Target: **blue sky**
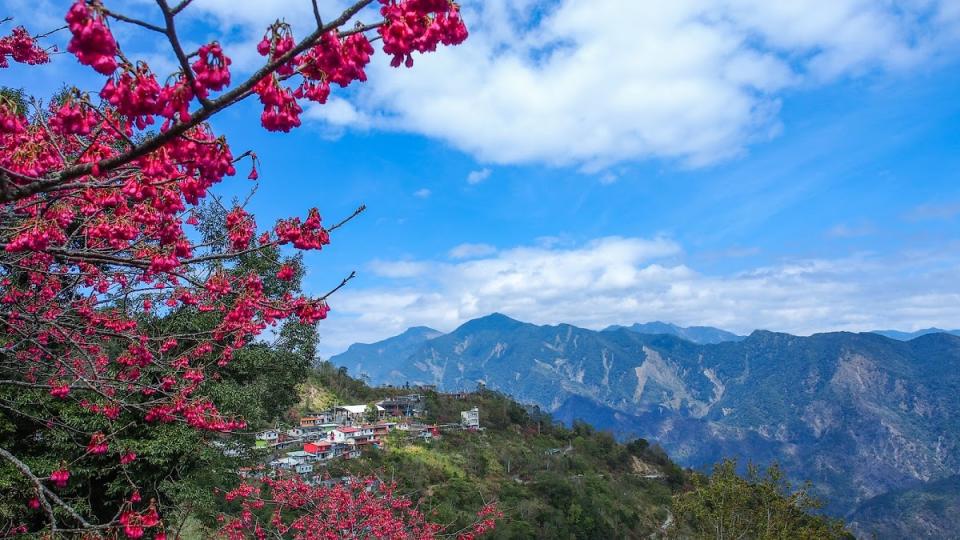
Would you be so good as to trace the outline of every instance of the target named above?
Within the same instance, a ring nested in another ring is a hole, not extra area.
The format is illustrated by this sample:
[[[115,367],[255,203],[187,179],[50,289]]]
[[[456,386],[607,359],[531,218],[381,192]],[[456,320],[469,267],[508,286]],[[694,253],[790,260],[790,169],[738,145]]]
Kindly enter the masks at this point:
[[[960,9],[950,2],[916,0],[897,7],[855,0],[782,6],[751,0],[663,3],[608,1],[463,2],[472,37],[462,47],[418,60],[412,71],[390,70],[381,54],[366,86],[342,92],[328,106],[308,111],[304,128],[286,136],[259,129],[256,103],[246,103],[213,122],[237,149],[253,148],[262,160],[261,181],[251,207],[263,225],[316,205],[331,223],[364,202],[370,210],[336,235],[329,249],[308,255],[307,290],[322,293],[355,268],[361,276],[333,299],[331,317],[321,325],[324,353],[338,352],[351,342],[382,339],[419,323],[445,330],[494,310],[537,323],[567,322],[593,327],[658,319],[684,324],[712,324],[745,333],[757,327],[802,333],[841,329],[960,327],[960,77],[955,50],[960,34]],[[239,71],[255,66],[251,49],[262,31],[265,12],[298,18],[309,3],[296,0],[268,3],[196,0],[187,28],[195,43],[220,34]],[[31,88],[42,95],[63,78],[93,86],[95,80],[60,57]],[[251,187],[244,174],[218,188],[221,195],[243,194]],[[142,40],[136,46],[163,67],[161,44]],[[5,10],[23,18],[24,1],[3,0]],[[65,11],[66,2],[41,3],[44,14]],[[151,3],[121,3],[150,17]],[[617,17],[634,23],[618,28],[603,23]]]

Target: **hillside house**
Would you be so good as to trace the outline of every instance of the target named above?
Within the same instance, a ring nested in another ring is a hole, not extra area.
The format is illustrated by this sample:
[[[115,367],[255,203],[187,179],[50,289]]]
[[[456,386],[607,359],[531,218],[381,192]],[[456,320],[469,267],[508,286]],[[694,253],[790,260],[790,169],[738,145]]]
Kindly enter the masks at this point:
[[[261,441],[265,441],[269,444],[277,442],[280,436],[280,432],[276,430],[266,430],[256,434],[256,440]]]
[[[328,439],[334,443],[343,444],[349,439],[353,439],[356,433],[360,431],[360,429],[352,426],[342,426],[344,427],[339,427],[330,432],[331,439]]]
[[[315,454],[304,451],[299,451],[288,452],[286,455],[287,457],[298,461],[302,463],[308,463],[316,461],[317,457]]]
[[[338,418],[343,417],[350,422],[363,422],[366,418],[368,406],[366,405],[344,405],[342,406],[335,407],[334,412],[338,414]],[[374,405],[378,413],[378,417],[382,417],[385,411],[384,408],[378,405]]]
[[[283,449],[287,448],[301,444],[302,440],[303,439],[290,437],[285,433],[280,433],[278,440],[270,446],[279,449]]]
[[[319,426],[311,426],[307,427],[294,428],[299,430],[301,434],[299,438],[305,441],[311,441],[316,440],[320,438],[325,438],[326,433],[322,431]]]
[[[476,430],[480,428],[479,412],[479,408],[475,407],[469,410],[461,412],[461,427],[470,430]]]
[[[421,416],[424,410],[424,401],[422,395],[418,394],[411,394],[384,399],[377,403],[378,406],[384,409],[386,416],[393,417],[417,417]]]
[[[292,470],[296,466],[302,463],[294,458],[285,457],[274,460],[270,462],[270,467],[275,469]]]
[[[339,427],[339,424],[331,423],[326,423],[313,426],[299,428],[303,431],[303,435],[301,438],[306,441],[324,440],[328,438],[329,432]]]
[[[440,437],[440,429],[436,426],[422,426],[417,436],[422,439],[428,441]]]
[[[335,416],[332,412],[319,412],[304,414],[300,419],[300,427],[311,427],[334,422],[335,420]]]
[[[317,461],[324,461],[332,458],[335,456],[334,445],[327,441],[319,441],[315,443],[306,443],[304,446],[304,452],[312,454]]]

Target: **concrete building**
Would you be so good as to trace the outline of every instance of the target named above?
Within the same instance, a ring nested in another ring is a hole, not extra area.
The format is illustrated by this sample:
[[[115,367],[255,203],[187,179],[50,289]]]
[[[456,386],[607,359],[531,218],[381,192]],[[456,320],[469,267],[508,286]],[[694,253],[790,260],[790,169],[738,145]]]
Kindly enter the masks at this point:
[[[479,411],[477,407],[475,407],[469,410],[461,412],[461,426],[465,429],[469,429],[474,430],[479,429],[480,425],[479,415]]]

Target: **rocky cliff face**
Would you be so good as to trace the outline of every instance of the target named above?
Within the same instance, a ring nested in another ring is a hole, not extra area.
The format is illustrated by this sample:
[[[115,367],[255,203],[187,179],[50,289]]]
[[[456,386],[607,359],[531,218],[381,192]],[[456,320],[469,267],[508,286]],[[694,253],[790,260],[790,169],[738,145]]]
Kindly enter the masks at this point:
[[[542,406],[563,420],[581,419],[624,436],[640,436],[660,442],[680,464],[702,467],[729,455],[762,464],[777,459],[794,479],[812,479],[834,514],[849,515],[863,501],[921,482],[934,481],[960,472],[960,337],[932,333],[904,343],[875,334],[828,333],[805,337],[759,331],[738,342],[697,344],[667,335],[644,335],[624,329],[596,332],[567,325],[536,326],[495,315],[467,323],[452,333],[424,340],[410,352],[390,357],[392,366],[377,382],[434,384],[447,389],[473,388],[479,380],[520,400]],[[354,368],[341,357],[332,361]]]

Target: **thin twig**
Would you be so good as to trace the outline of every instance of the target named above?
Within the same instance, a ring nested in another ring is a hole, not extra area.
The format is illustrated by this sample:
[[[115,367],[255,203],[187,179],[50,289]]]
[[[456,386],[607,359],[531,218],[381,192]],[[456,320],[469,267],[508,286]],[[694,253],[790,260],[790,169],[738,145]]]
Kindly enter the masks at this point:
[[[343,279],[340,284],[318,299],[321,301],[325,301],[329,297],[335,293],[340,289],[347,285],[347,283],[356,277],[356,271],[351,271],[350,275]]]
[[[313,11],[317,28],[322,28],[323,24],[318,5],[317,0],[311,0],[312,4]]]
[[[331,227],[326,231],[329,233],[341,227],[347,223],[366,210],[365,204],[361,204],[352,214]]]
[[[103,7],[102,10],[105,15],[114,19],[139,26],[158,33],[166,34],[166,31],[161,27],[141,20],[126,16],[122,14],[111,11]]]

